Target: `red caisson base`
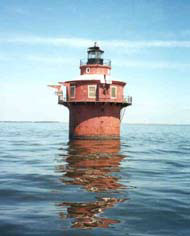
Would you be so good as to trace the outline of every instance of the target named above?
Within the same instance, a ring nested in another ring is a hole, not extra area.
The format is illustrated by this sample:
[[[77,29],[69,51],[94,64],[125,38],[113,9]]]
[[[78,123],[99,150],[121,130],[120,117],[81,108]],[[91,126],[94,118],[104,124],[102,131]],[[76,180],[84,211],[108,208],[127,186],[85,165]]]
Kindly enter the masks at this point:
[[[91,104],[87,104],[74,104],[70,105],[69,109],[70,113],[69,126],[69,135],[70,139],[119,139],[120,135],[120,111],[122,107],[121,105],[109,104],[111,103],[103,104],[95,103]]]

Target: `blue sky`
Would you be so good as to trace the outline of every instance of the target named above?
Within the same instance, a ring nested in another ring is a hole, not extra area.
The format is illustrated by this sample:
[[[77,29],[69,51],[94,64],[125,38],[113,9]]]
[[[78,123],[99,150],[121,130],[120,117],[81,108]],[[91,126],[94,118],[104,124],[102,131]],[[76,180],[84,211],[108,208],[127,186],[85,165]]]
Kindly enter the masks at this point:
[[[36,120],[40,121],[47,120],[68,121],[68,112],[66,108],[57,104],[57,99],[47,84],[73,79],[79,75],[79,60],[86,57],[86,49],[96,40],[100,47],[105,50],[105,58],[112,59],[112,77],[123,80],[128,83],[126,87],[126,95],[133,95],[133,106],[127,108],[125,115],[124,122],[133,123],[155,123],[190,124],[190,24],[190,0],[184,0],[103,0],[53,0],[5,0],[0,0],[0,110],[0,120]]]

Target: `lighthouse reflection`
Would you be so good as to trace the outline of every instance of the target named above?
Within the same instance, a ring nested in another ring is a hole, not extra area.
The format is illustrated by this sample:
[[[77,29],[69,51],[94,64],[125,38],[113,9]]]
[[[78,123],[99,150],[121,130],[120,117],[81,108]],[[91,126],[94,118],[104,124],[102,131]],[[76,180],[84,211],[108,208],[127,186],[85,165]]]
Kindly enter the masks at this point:
[[[115,219],[101,217],[101,215],[106,209],[114,207],[117,204],[127,200],[125,199],[118,198],[118,192],[122,190],[125,187],[119,182],[120,180],[117,174],[120,170],[120,163],[124,157],[119,153],[120,147],[120,141],[118,140],[97,141],[93,140],[76,140],[69,143],[68,155],[66,159],[67,165],[58,165],[58,171],[63,173],[60,180],[67,185],[77,185],[81,186],[90,194],[95,194],[95,201],[83,202],[83,199],[79,199],[79,202],[61,202],[57,205],[65,210],[61,211],[60,216],[62,219],[69,218],[74,218],[72,225],[73,228],[89,229],[97,227],[102,228],[106,228],[113,224],[119,223],[119,220]],[[101,192],[105,196],[101,197]]]

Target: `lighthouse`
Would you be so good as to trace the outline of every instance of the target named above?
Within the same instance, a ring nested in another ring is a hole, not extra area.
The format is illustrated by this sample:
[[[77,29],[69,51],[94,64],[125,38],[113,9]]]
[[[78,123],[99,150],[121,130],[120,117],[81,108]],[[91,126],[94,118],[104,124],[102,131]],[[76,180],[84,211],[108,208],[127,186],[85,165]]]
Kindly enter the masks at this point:
[[[88,48],[87,53],[87,59],[80,61],[80,75],[77,79],[61,82],[59,82],[59,85],[63,86],[66,93],[63,95],[59,88],[57,93],[58,97],[58,104],[63,105],[69,109],[69,139],[120,139],[121,110],[126,107],[132,104],[132,97],[125,97],[124,88],[126,84],[125,82],[116,80],[111,78],[111,60],[107,60],[103,58],[104,51],[95,43],[94,46]]]

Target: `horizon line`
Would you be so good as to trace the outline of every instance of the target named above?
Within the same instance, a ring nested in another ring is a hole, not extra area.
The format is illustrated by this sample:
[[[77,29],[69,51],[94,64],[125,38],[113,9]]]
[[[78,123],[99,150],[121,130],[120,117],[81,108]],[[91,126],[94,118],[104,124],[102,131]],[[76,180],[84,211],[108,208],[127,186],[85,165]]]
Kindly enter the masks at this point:
[[[62,121],[37,121],[33,120],[35,121],[30,120],[32,121],[24,121],[8,120],[2,120],[4,121],[0,121],[0,123],[68,123],[70,122]],[[140,122],[133,122],[135,123],[129,122],[121,122],[122,124],[133,125],[190,125],[190,123],[183,123],[185,124],[179,123],[150,123],[144,122],[146,123]]]

